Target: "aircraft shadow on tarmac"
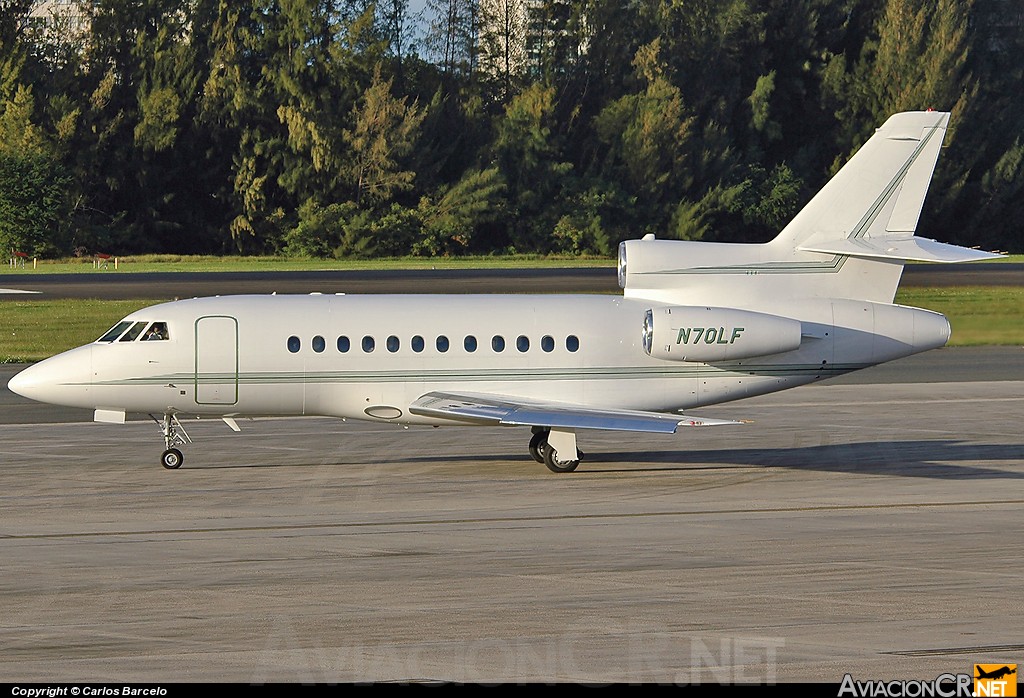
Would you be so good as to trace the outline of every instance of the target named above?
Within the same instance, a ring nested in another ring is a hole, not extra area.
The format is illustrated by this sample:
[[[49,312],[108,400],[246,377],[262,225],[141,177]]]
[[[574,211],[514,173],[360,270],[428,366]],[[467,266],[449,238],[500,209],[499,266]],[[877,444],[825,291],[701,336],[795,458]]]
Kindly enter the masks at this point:
[[[1024,479],[1024,472],[1012,472],[979,465],[957,464],[991,461],[1021,462],[1022,448],[1017,444],[980,444],[945,440],[941,441],[886,441],[834,444],[772,449],[715,449],[680,451],[591,452],[586,455],[575,475],[580,476],[589,473],[629,473],[673,470],[686,471],[734,466],[795,469],[950,480],[995,479]],[[449,455],[415,456],[391,461],[397,463],[461,462],[478,463],[493,461],[509,462],[509,454],[481,455]],[[625,468],[619,466],[624,462],[644,463],[648,465]]]
[[[643,462],[699,463],[855,473],[950,480],[987,479],[1024,479],[1024,473],[966,464],[990,461],[1020,462],[1022,448],[1018,445],[992,444],[988,445],[951,441],[880,441],[876,442],[847,443],[773,449],[741,449],[663,452],[620,453],[615,455],[615,461],[627,459]]]

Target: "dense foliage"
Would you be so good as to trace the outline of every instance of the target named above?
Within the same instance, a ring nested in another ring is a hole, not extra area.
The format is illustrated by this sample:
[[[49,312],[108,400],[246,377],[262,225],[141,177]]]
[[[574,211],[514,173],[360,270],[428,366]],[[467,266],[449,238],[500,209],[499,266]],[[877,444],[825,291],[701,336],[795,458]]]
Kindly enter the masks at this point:
[[[891,112],[929,108],[953,111],[952,127],[919,230],[930,238],[1024,252],[1024,69],[1024,21],[1018,3],[999,0],[532,0],[528,23],[519,8],[524,0],[429,0],[420,14],[402,0],[93,0],[41,20],[30,17],[31,0],[0,0],[0,247],[48,256],[78,251],[203,253],[270,252],[324,256],[536,252],[611,253],[620,239],[642,235],[727,241],[768,240]]]

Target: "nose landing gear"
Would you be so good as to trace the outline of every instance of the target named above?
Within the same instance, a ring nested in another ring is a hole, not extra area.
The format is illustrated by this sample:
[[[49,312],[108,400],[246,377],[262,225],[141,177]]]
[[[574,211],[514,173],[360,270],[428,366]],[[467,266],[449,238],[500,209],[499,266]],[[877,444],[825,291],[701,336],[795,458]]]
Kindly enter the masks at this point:
[[[161,456],[161,465],[167,469],[176,469],[180,468],[184,460],[182,452],[176,446],[190,444],[191,440],[174,413],[168,412],[161,419],[152,414],[149,415],[160,428],[164,438],[166,449]]]

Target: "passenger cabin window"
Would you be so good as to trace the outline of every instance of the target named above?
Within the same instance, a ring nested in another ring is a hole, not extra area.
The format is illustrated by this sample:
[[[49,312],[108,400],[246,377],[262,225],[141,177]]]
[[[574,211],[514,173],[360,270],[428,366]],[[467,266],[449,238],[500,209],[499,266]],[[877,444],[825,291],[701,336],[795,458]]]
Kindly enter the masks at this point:
[[[144,341],[161,341],[170,339],[166,323],[160,322],[154,322],[146,332],[143,338]]]
[[[491,345],[494,352],[499,353],[503,351],[505,347],[505,341],[503,337],[497,335],[492,337]]]
[[[122,336],[119,341],[122,342],[129,342],[133,341],[139,337],[148,323],[146,322],[136,322],[131,328],[131,329]]]
[[[312,343],[312,347],[315,352],[320,353],[324,351],[326,346],[325,339],[321,336],[314,336]]]
[[[522,335],[517,338],[516,342],[516,346],[519,351],[524,353],[528,351],[530,347],[530,342],[529,338],[524,335]]]
[[[464,340],[464,347],[466,351],[471,353],[476,351],[477,347],[477,339],[471,335],[467,335]]]
[[[424,340],[422,336],[417,335],[412,337],[410,344],[414,352],[419,353],[424,350]]]
[[[387,350],[392,353],[394,353],[398,351],[400,347],[400,339],[396,336],[392,335],[387,338],[386,343]]]
[[[447,337],[443,335],[437,337],[436,342],[436,347],[438,352],[443,353],[447,352],[449,348],[449,341]]]
[[[553,337],[545,335],[541,340],[541,347],[543,351],[549,353],[554,350],[555,343]]]
[[[288,350],[292,353],[296,353],[300,350],[301,344],[300,339],[296,336],[292,336],[288,338],[287,345]]]
[[[100,342],[113,342],[127,329],[132,325],[132,321],[124,321],[120,322],[112,328],[97,341]]]
[[[580,346],[580,342],[578,337],[574,335],[569,335],[566,340],[566,347],[569,352],[577,352]]]
[[[375,339],[371,336],[364,336],[362,340],[362,350],[366,353],[370,353],[374,351],[375,345]]]
[[[350,339],[346,336],[339,336],[337,340],[337,348],[340,353],[347,353],[350,349]]]

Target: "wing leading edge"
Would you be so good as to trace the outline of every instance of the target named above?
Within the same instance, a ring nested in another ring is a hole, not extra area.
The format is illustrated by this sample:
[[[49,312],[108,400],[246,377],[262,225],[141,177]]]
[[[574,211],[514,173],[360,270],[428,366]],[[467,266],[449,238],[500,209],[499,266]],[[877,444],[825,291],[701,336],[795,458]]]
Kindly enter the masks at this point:
[[[737,421],[629,410],[604,409],[558,403],[534,403],[510,397],[438,392],[429,392],[412,403],[409,410],[412,414],[445,419],[464,424],[522,426],[541,426],[556,429],[593,429],[661,433],[674,433],[679,426],[709,426],[741,424]]]

